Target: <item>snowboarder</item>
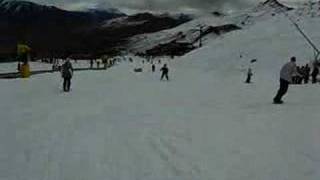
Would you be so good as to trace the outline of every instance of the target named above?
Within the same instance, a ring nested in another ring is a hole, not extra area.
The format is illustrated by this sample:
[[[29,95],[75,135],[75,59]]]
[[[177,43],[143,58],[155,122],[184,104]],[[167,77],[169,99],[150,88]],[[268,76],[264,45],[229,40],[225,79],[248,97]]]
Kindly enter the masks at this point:
[[[155,68],[155,64],[152,64],[152,72],[155,72],[156,66]]]
[[[73,68],[71,63],[70,60],[67,60],[62,66],[62,71],[61,71],[63,79],[64,79],[63,86],[63,88],[64,92],[69,92],[70,90],[71,83],[71,79],[73,75]]]
[[[252,69],[249,67],[248,69],[247,76],[246,83],[249,83],[247,84],[251,83],[251,78],[253,75]]]
[[[161,79],[162,81],[164,77],[168,80],[167,81],[169,80],[169,75],[168,77],[169,70],[167,66],[167,64],[163,64],[165,65],[159,70],[162,72]]]
[[[296,58],[294,57],[292,57],[290,61],[291,62],[286,63],[282,68],[280,72],[280,87],[278,91],[276,96],[275,96],[273,100],[274,104],[281,104],[284,102],[280,99],[286,94],[290,83],[292,83],[293,74],[294,75],[299,73],[297,73]]]
[[[311,74],[312,78],[312,82],[313,84],[317,83],[317,77],[319,73],[319,69],[317,65],[315,63],[314,66],[313,70]]]

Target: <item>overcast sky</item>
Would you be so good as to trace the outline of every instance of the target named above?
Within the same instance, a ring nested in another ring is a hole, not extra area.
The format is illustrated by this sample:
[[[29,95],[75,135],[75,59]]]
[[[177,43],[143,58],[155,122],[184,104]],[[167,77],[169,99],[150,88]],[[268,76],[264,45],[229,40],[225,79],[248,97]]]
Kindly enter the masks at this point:
[[[242,9],[247,7],[264,1],[265,0],[31,0],[31,1],[43,4],[50,5],[54,5],[64,9],[73,10],[79,10],[87,8],[117,8],[122,11],[126,13],[132,13],[142,11],[169,11],[174,12],[179,11],[183,12],[187,11],[202,12],[216,10],[225,10],[223,11]],[[286,0],[289,1],[303,1],[303,0]],[[305,2],[309,0],[304,0]]]

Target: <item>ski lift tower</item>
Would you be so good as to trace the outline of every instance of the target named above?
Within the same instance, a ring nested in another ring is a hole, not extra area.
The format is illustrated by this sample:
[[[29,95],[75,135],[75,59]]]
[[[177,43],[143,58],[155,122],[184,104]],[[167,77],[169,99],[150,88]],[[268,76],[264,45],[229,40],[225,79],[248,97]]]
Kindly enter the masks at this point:
[[[204,30],[205,26],[203,25],[199,25],[201,24],[197,25],[197,29],[192,29],[192,30],[197,32],[198,30],[199,34],[199,38],[198,39],[199,43],[199,47],[202,47],[203,43],[203,37],[202,37]]]

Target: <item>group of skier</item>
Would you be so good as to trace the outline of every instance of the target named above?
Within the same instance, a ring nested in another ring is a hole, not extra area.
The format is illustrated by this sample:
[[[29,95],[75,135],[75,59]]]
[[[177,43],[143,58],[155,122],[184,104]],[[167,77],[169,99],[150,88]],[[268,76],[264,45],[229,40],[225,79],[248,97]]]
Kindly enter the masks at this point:
[[[280,71],[280,86],[278,91],[276,95],[273,100],[274,105],[275,104],[281,104],[283,103],[282,98],[287,92],[290,84],[301,83],[303,79],[305,83],[308,83],[310,75],[311,69],[308,65],[302,67],[298,67],[296,64],[296,57],[291,57],[290,62],[289,62],[284,65],[283,66]],[[312,83],[317,83],[317,77],[319,73],[318,64],[314,62],[313,69],[313,70],[311,74],[312,79]]]
[[[319,74],[319,68],[315,65],[314,65],[311,73],[311,69],[307,63],[305,66],[300,66],[302,67],[297,66],[297,74],[294,74],[292,78],[292,84],[302,84],[304,81],[304,84],[308,84],[311,76],[313,85],[314,84],[317,83],[317,77]]]
[[[291,57],[290,61],[283,66],[280,71],[280,86],[275,97],[273,99],[274,104],[283,104],[282,98],[287,92],[290,84],[303,83],[301,82],[308,83],[309,81],[310,73],[311,71],[312,83],[317,83],[317,77],[319,73],[319,69],[316,63],[314,66],[312,72],[310,66],[306,65],[302,67],[298,67],[296,64],[296,57]],[[63,80],[63,90],[66,92],[70,92],[71,82],[74,70],[70,61],[71,60],[66,60],[61,67],[61,73]],[[160,68],[161,74],[161,80],[165,79],[169,81],[169,69],[166,63]],[[251,83],[252,70],[253,69],[249,68],[246,83]],[[152,62],[151,69],[153,73],[156,71],[156,65]]]
[[[95,60],[91,59],[89,63],[90,63],[90,69],[94,69],[94,62],[96,65],[96,69],[107,69],[109,67],[113,66],[116,62],[118,60],[114,59],[110,59],[104,58],[100,61],[101,60]],[[103,66],[104,67],[100,67],[101,63]]]
[[[63,90],[64,92],[68,92],[70,91],[71,83],[71,78],[72,80],[74,70],[72,64],[68,58],[62,65],[60,71],[61,69],[61,75],[63,79]],[[169,69],[167,65],[168,64],[164,64],[160,69],[161,75],[161,79],[159,80],[164,80],[165,78],[168,82],[169,80]],[[156,66],[153,62],[151,67],[153,74],[156,70]],[[92,62],[94,61],[90,61],[90,65],[91,67],[93,63]],[[158,60],[159,64],[161,63],[160,59],[159,61]],[[134,61],[129,61],[132,62]]]
[[[164,80],[164,77],[168,82],[169,80],[169,69],[167,65],[168,64],[165,64],[160,68],[161,76],[160,80]],[[152,61],[151,65],[152,63],[151,67],[151,71],[154,73],[156,70],[156,66]],[[158,62],[160,65],[161,61],[161,60],[159,60]]]
[[[312,80],[312,84],[314,84],[318,82],[317,76],[319,75],[319,65],[318,63],[314,63],[312,68],[307,64],[304,66],[297,66],[296,63],[296,57],[291,57],[290,61],[284,65],[283,66],[280,71],[280,86],[275,97],[273,99],[273,103],[276,104],[282,104],[283,102],[282,98],[287,92],[290,84],[302,84],[304,81],[304,84],[308,84],[311,76]],[[247,71],[247,76],[245,82],[246,83],[251,83],[252,75],[253,77],[253,72],[251,67],[249,67]],[[256,59],[250,61],[252,62],[256,62]]]

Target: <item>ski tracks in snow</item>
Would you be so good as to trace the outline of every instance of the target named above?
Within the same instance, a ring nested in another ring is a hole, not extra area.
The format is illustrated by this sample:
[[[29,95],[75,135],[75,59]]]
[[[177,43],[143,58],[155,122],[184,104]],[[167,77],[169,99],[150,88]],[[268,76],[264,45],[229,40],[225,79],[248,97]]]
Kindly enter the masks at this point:
[[[169,132],[163,133],[152,132],[148,138],[148,143],[151,149],[162,162],[165,169],[167,169],[169,178],[172,174],[172,176],[184,179],[198,179],[201,173],[200,165],[193,159],[191,155],[187,152],[190,148],[192,144],[192,139],[187,132],[178,132],[176,131],[172,133]]]

